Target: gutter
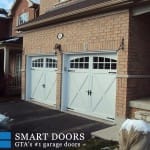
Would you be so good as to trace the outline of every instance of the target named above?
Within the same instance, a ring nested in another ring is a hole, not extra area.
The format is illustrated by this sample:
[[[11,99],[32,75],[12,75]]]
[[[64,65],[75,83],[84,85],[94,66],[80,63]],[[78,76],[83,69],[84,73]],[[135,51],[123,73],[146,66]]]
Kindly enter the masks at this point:
[[[37,20],[28,23],[17,27],[16,29],[20,31],[24,31],[31,30],[36,28],[43,27],[47,25],[59,23],[59,22],[71,20],[71,19],[83,17],[94,14],[97,14],[101,12],[117,9],[117,8],[121,9],[122,7],[127,8],[133,4],[135,2],[131,0],[110,0],[99,4],[97,4],[83,8],[69,12],[62,14],[51,17],[45,18],[46,19]]]

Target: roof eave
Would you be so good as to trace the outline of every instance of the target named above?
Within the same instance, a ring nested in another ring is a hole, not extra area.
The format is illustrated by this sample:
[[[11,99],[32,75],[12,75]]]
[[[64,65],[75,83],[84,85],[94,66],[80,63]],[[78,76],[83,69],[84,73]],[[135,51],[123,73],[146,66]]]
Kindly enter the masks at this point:
[[[124,8],[133,4],[133,1],[125,0],[120,1],[119,0],[117,1],[115,2],[113,1],[96,5],[89,7],[77,10],[60,15],[55,16],[50,18],[47,18],[42,20],[29,23],[19,26],[16,28],[17,30],[24,31],[30,30],[41,27],[45,26],[45,25],[57,23],[62,21],[71,19],[79,17],[83,17],[85,15],[91,15],[95,13],[97,13],[109,11],[113,9],[122,8]],[[118,2],[119,1],[119,4]]]

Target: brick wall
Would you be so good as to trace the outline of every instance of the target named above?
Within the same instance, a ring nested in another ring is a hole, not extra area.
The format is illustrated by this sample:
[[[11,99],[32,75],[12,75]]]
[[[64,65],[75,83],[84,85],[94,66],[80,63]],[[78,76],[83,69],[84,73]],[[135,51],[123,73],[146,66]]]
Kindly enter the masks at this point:
[[[9,22],[10,24],[10,20],[6,20],[2,19],[1,21],[0,19],[0,40],[6,38],[10,37],[9,36],[10,28]]]
[[[19,33],[16,32],[16,29],[18,17],[20,15],[23,13],[28,12],[29,14],[29,20],[35,19],[34,18],[34,9],[33,8],[29,8],[28,5],[28,4],[27,0],[21,0],[15,7],[12,15],[13,15],[12,30],[12,36],[14,36]]]
[[[59,0],[41,0],[40,5],[40,14],[43,14],[49,10],[55,7],[53,6],[58,3]]]
[[[150,57],[150,37],[149,39],[150,30],[149,25],[150,27],[150,14],[144,14],[144,15],[133,17],[131,19],[131,28],[129,50],[128,69],[129,75],[134,75],[133,78],[129,78],[128,81],[128,92],[127,99],[129,100],[133,100],[138,99],[144,97],[150,97],[150,65],[149,61]]]
[[[150,66],[149,62],[150,54],[150,40],[149,36],[150,30],[149,25],[150,27],[150,14],[145,14],[140,16],[132,17],[131,24],[131,37],[129,57],[129,73],[132,74],[142,74],[147,75],[145,74],[150,74]]]
[[[50,10],[64,5],[75,2],[75,1],[79,1],[77,0],[67,0],[63,2],[59,2],[59,0],[41,0],[40,7],[40,14],[44,14],[46,12]]]
[[[125,41],[125,49],[118,52],[118,74],[127,74],[128,50],[129,15],[129,11],[123,11],[119,12],[110,13],[104,16],[96,16],[92,18],[88,18],[81,20],[66,23],[39,29],[34,31],[34,30],[30,32],[24,33],[24,50],[23,65],[23,69],[25,69],[25,55],[36,54],[44,54],[42,53],[49,54],[54,52],[54,45],[57,43],[61,43],[63,52],[74,52],[85,51],[85,44],[89,51],[102,50],[117,50],[123,37]],[[126,110],[127,80],[123,78],[119,78],[117,81],[117,116],[124,116],[125,118]],[[25,86],[25,79],[24,77],[25,75],[23,71],[22,86],[22,91],[24,96]],[[58,42],[57,37],[58,33],[64,33],[64,38]],[[59,104],[60,99],[57,99]],[[59,65],[58,68],[62,68]],[[57,85],[61,85],[59,82]],[[61,95],[59,92],[57,95]],[[62,70],[57,70],[60,71]]]

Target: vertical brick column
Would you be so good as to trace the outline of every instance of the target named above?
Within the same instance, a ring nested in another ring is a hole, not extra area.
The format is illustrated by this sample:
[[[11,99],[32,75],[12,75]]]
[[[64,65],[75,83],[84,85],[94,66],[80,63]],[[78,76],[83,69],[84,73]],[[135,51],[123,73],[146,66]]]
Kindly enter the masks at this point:
[[[57,57],[57,65],[58,71],[57,69],[56,83],[56,94],[57,92],[56,97],[56,107],[59,111],[61,107],[61,97],[62,83],[62,52],[59,52],[58,50]]]

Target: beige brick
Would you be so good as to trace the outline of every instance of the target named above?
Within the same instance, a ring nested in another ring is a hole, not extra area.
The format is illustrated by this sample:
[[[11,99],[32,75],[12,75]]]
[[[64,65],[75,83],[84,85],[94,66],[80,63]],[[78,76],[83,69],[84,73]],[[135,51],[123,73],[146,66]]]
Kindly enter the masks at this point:
[[[24,46],[23,44],[25,55],[45,53],[46,54],[50,54],[54,52],[54,47],[55,43],[61,43],[63,52],[74,52],[85,51],[84,46],[86,42],[87,44],[88,51],[105,50],[117,50],[123,37],[125,40],[125,50],[120,50],[118,54],[118,71],[117,69],[118,74],[127,74],[128,70],[127,65],[128,67],[128,43],[129,21],[129,11],[124,11],[119,13],[107,15],[102,17],[98,16],[94,18],[85,19],[58,25],[39,29],[34,31],[29,32],[24,34]],[[116,108],[116,112],[117,116],[125,116],[127,112],[126,106],[127,104],[127,79],[123,78],[117,78],[117,87]],[[57,73],[57,109],[60,105],[61,95],[61,75]],[[64,38],[58,42],[57,37],[56,37],[58,33],[64,33]],[[25,75],[22,78],[22,89],[25,90]],[[58,56],[58,60],[59,64],[58,65],[60,71],[61,69],[61,63],[62,61],[60,56]],[[25,59],[23,59],[23,66],[25,66]],[[41,11],[42,14],[46,9]],[[46,5],[45,3],[41,5]]]

